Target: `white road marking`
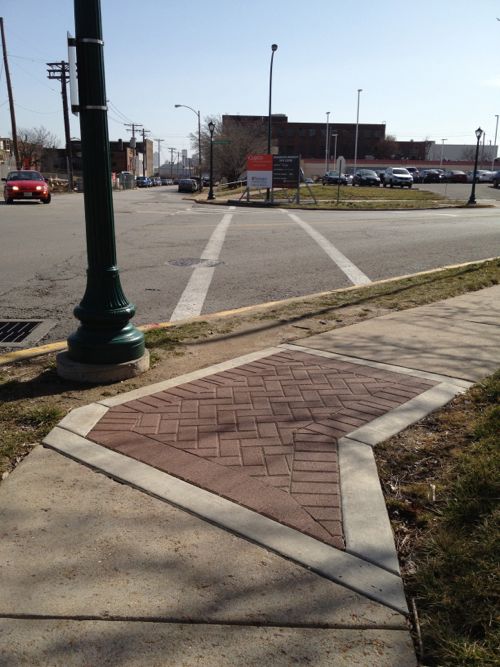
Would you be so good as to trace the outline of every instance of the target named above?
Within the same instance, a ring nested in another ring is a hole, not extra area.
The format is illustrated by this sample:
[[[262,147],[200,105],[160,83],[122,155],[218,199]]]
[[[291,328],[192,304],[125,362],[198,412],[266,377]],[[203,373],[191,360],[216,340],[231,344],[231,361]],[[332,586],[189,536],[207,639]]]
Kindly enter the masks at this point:
[[[312,226],[300,219],[297,215],[280,209],[285,213],[307,233],[311,236],[322,249],[342,271],[354,285],[362,285],[371,283],[372,281],[319,232],[315,230]]]
[[[206,266],[200,265],[195,268],[187,285],[169,321],[176,321],[199,315],[203,307],[213,276],[215,270],[215,266]],[[233,214],[226,213],[212,234],[202,254],[201,259],[206,260],[217,261],[219,257]],[[235,207],[230,207],[230,210],[235,210]]]

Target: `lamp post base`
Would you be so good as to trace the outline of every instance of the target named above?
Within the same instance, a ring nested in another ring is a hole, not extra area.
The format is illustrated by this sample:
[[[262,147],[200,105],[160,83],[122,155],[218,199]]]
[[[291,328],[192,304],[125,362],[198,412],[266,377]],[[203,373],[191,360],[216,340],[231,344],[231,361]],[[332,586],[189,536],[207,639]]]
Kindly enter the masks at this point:
[[[146,349],[143,355],[138,359],[119,363],[109,364],[95,364],[78,362],[71,359],[66,351],[58,354],[56,358],[57,366],[57,374],[62,378],[68,380],[85,383],[104,384],[117,382],[131,378],[141,374],[149,369],[150,365],[150,358],[149,351]]]

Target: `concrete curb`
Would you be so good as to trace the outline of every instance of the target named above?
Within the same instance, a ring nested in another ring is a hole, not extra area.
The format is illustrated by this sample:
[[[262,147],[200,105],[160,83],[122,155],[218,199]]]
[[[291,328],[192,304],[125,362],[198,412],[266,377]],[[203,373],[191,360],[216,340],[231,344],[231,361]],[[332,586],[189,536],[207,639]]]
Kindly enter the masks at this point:
[[[145,332],[154,329],[168,328],[174,326],[178,326],[190,322],[209,320],[262,310],[266,310],[291,304],[298,303],[308,299],[320,298],[326,296],[361,289],[365,287],[371,288],[375,286],[425,275],[431,275],[440,271],[448,270],[480,264],[498,259],[498,257],[491,257],[481,260],[449,265],[435,269],[375,281],[365,286],[351,286],[307,295],[269,302],[201,315],[191,318],[174,322],[156,322],[137,326],[138,329]],[[33,348],[14,351],[0,354],[0,366],[64,350],[68,347],[66,341],[58,341]]]
[[[339,584],[343,585],[404,615],[408,614],[402,583],[399,576],[348,553],[334,548],[239,505],[169,475],[150,466],[103,447],[57,425],[44,440],[44,444],[109,476],[192,513],[292,560]]]
[[[346,586],[403,614],[408,614],[392,531],[376,467],[373,446],[400,431],[448,402],[456,395],[465,391],[471,383],[436,374],[375,362],[371,362],[291,344],[285,344],[246,355],[158,383],[134,390],[76,409],[64,417],[42,442],[48,446],[97,470],[195,514],[297,562],[336,582]],[[373,367],[436,381],[438,385],[338,440],[341,495],[346,551],[341,551],[203,489],[194,486],[145,464],[86,440],[86,435],[111,407],[276,354],[283,350],[293,350],[320,357],[344,360],[365,367]]]
[[[444,376],[375,362],[365,362],[340,355],[287,344],[262,350],[152,385],[140,388],[72,411],[45,438],[44,443],[62,453],[159,498],[185,509],[295,561],[331,579],[403,613],[408,614],[400,577],[396,549],[374,458],[373,445],[398,432],[447,402],[471,385],[459,379],[455,385]],[[86,439],[86,435],[111,407],[254,361],[267,357],[284,349],[301,351],[310,355],[347,360],[362,366],[374,367],[442,382],[433,388],[342,438],[338,441],[342,506],[346,544],[345,553],[207,491],[200,489],[145,464],[109,450]]]

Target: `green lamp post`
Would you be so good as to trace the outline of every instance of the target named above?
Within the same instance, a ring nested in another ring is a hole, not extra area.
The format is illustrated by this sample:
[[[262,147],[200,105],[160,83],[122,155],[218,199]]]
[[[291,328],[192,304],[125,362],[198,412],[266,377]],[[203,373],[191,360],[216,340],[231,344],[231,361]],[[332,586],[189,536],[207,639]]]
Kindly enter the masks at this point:
[[[88,268],[86,289],[81,302],[74,310],[75,316],[81,323],[78,329],[68,337],[68,351],[58,356],[58,372],[62,377],[87,381],[115,381],[136,375],[149,367],[149,358],[144,342],[144,335],[128,321],[136,314],[134,305],[129,303],[122,289],[117,266],[108,132],[100,0],[75,0],[75,36],[78,70],[79,113],[80,117]]]

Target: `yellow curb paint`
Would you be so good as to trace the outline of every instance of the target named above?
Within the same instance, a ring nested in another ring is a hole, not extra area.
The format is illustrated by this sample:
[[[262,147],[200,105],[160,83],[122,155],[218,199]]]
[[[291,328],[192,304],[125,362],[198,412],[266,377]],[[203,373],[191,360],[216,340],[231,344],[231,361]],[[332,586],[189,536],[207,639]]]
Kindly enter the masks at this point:
[[[362,286],[353,286],[315,293],[309,295],[247,306],[194,317],[184,320],[180,320],[173,322],[160,322],[138,325],[137,329],[145,332],[156,329],[168,328],[182,325],[190,322],[205,321],[242,314],[265,309],[265,310],[335,294],[374,287],[384,284],[415,277],[434,274],[443,271],[470,266],[500,259],[500,257],[493,257],[482,260],[446,266],[440,268],[381,280]],[[60,341],[34,348],[10,352],[0,356],[0,366],[26,359],[63,350],[67,347],[66,342]]]
[[[18,350],[7,353],[0,356],[0,365],[4,365],[22,360],[31,358],[59,351],[66,349],[67,345],[66,342],[60,341],[24,350]]]

